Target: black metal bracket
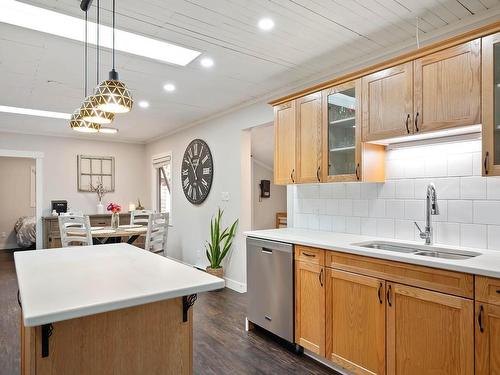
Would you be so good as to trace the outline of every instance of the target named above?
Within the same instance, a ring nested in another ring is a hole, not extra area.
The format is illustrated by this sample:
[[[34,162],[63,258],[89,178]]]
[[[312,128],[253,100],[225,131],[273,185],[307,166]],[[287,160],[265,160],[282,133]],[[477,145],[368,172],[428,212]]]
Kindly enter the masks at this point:
[[[86,11],[89,9],[92,3],[92,0],[82,0],[80,4],[80,6],[81,10]]]
[[[53,325],[51,324],[45,324],[41,326],[42,332],[42,358],[45,358],[49,356],[49,337],[52,335],[53,331]]]
[[[197,294],[192,294],[188,296],[183,296],[183,322],[187,322],[188,320],[188,311],[190,307],[194,305],[194,304],[197,299]]]

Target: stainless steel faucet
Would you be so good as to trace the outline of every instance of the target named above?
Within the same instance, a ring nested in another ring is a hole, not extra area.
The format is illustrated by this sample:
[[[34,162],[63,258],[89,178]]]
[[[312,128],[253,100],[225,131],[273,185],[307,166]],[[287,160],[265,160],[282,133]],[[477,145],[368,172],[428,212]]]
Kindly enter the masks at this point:
[[[425,239],[425,245],[433,245],[433,229],[431,223],[431,215],[439,215],[439,208],[437,202],[437,196],[435,186],[432,182],[427,186],[426,201],[426,218],[425,229],[423,232],[416,221],[414,223],[420,232],[420,238]]]

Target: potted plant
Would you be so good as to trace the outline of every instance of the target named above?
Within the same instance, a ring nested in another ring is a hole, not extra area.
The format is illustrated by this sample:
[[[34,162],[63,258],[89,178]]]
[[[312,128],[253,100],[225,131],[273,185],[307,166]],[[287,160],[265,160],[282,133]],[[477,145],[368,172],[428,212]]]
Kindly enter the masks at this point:
[[[224,274],[224,270],[221,264],[231,248],[234,236],[235,236],[238,220],[235,221],[232,225],[221,230],[221,221],[224,211],[219,208],[217,214],[212,218],[210,232],[210,241],[207,241],[206,248],[206,252],[207,258],[211,265],[205,269],[208,273],[218,277],[223,278]]]

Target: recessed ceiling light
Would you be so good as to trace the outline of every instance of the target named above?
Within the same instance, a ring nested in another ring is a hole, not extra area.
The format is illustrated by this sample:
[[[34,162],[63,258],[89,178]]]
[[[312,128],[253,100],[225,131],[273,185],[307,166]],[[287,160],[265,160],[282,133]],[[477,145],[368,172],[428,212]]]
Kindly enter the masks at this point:
[[[12,0],[1,0],[0,22],[14,25],[54,35],[82,42],[84,41],[84,20],[49,10]],[[198,57],[201,52],[179,46],[169,43],[120,30],[116,30],[115,38],[115,46],[116,50],[178,65],[185,66]],[[112,45],[112,28],[100,25],[100,46],[111,49]],[[88,43],[96,45],[96,24],[89,21],[88,30]]]
[[[32,116],[45,117],[70,120],[72,114],[65,113],[48,111],[17,107],[5,106],[0,105],[0,112],[28,115]]]
[[[204,67],[209,68],[213,66],[214,64],[214,60],[208,57],[206,57],[201,59],[200,64]]]
[[[99,130],[100,133],[113,134],[114,134],[118,133],[118,129],[110,127],[107,127],[101,126]]]
[[[261,30],[268,31],[274,28],[274,21],[270,18],[263,18],[259,20],[258,25]]]
[[[168,92],[172,92],[176,90],[176,89],[175,85],[171,83],[168,83],[163,86],[164,90]]]
[[[141,101],[137,104],[142,108],[148,108],[149,106],[149,102],[145,101]]]

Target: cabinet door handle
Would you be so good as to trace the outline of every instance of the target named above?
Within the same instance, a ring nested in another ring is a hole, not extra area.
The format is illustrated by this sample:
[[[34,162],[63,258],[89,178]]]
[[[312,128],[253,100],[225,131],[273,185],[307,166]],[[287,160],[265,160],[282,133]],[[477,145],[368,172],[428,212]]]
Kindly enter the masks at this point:
[[[356,178],[359,181],[360,180],[359,171],[360,164],[358,163],[356,166],[355,172]]]
[[[381,296],[383,284],[381,283],[379,284],[378,293],[378,298],[381,305],[383,303],[382,296]]]
[[[295,169],[292,169],[290,176],[293,184],[294,182],[295,184],[294,175]]]
[[[317,171],[317,178],[318,182],[321,182],[320,175],[320,168],[322,167],[318,166]]]
[[[418,133],[419,132],[418,123],[419,112],[417,112],[415,116],[415,122],[414,120],[415,129]]]
[[[409,126],[410,114],[407,114],[406,121],[405,119],[405,124],[407,132],[407,134],[410,134]]]
[[[392,289],[390,284],[388,287],[388,289],[386,295],[387,300],[389,307],[392,307],[392,299],[391,295]]]
[[[483,316],[484,310],[483,305],[480,305],[480,308],[478,316],[478,323],[480,330],[480,332],[484,332],[483,320]]]
[[[485,154],[484,161],[484,168],[485,174],[488,174],[488,165],[489,157],[489,153],[488,150]]]
[[[497,292],[495,293],[500,294],[500,289],[495,291]]]
[[[323,286],[323,280],[322,282],[323,277],[323,273],[324,269],[322,267],[319,274],[319,281],[322,288]]]

